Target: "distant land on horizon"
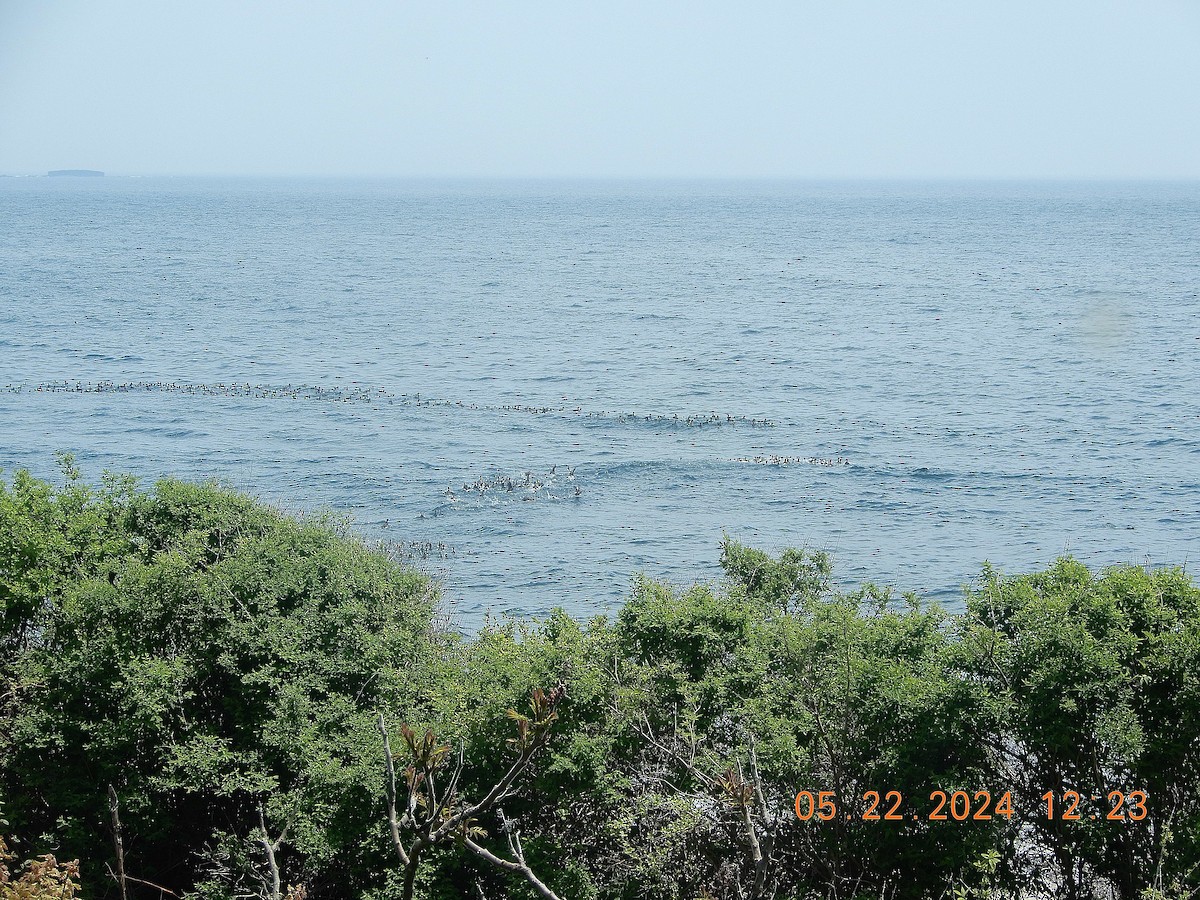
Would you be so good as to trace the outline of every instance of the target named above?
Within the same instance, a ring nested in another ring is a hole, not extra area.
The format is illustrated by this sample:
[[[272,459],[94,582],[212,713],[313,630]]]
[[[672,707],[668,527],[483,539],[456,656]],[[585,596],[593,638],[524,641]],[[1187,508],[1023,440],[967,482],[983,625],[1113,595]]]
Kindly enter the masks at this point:
[[[47,173],[48,176],[53,177],[69,176],[74,177],[102,177],[105,173],[97,170],[83,169],[64,169],[62,170],[52,170]]]

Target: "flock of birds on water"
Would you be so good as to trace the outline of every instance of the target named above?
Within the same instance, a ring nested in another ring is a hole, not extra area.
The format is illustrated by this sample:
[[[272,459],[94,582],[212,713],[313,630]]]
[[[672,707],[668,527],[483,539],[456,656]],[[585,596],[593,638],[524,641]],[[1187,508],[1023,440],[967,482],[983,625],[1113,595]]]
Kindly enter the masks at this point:
[[[850,459],[841,456],[833,457],[760,455],[752,457],[735,457],[732,461],[736,462],[775,466],[784,466],[796,464],[801,464],[827,467],[850,466]]]
[[[464,495],[475,495],[481,497],[489,493],[518,494],[526,501],[537,499],[539,493],[551,499],[579,498],[583,492],[580,486],[575,483],[575,466],[565,467],[561,474],[558,465],[553,465],[544,475],[526,471],[518,478],[499,472],[489,476],[480,476],[473,482],[464,483],[459,492]],[[445,495],[451,504],[457,503],[460,498],[453,488],[446,488]],[[567,494],[553,491],[561,477],[571,489]]]
[[[690,428],[729,425],[775,427],[772,420],[716,413],[687,416],[586,411],[579,407],[556,407],[515,404],[487,405],[429,397],[421,394],[393,394],[384,389],[359,386],[271,385],[244,383],[208,383],[153,381],[110,382],[63,381],[41,382],[35,385],[7,384],[0,386],[0,393],[138,393],[285,400],[407,405],[419,407],[441,407],[498,412],[520,412],[539,415],[566,415],[604,419],[611,422]],[[458,491],[448,487],[444,493],[450,508],[468,497],[483,498],[489,495],[514,495],[508,499],[534,500],[541,498],[556,500],[581,498],[583,491],[575,480],[575,467],[554,466],[544,473],[525,472],[517,477],[502,473],[478,477],[475,481],[464,483]],[[846,457],[759,455],[733,458],[730,462],[772,466],[807,465],[834,467],[851,465]],[[424,541],[398,543],[393,549],[398,555],[411,559],[449,558],[455,551],[447,544]]]
[[[381,546],[403,561],[411,561],[416,560],[427,561],[431,559],[446,560],[457,557],[460,551],[454,546],[441,541],[415,540],[395,541],[380,542]]]
[[[444,493],[449,505],[455,505],[468,496],[482,498],[489,494],[514,495],[525,501],[531,501],[543,496],[548,499],[557,500],[582,497],[583,490],[575,481],[575,466],[560,467],[555,465],[542,475],[529,470],[516,477],[501,472],[479,476],[472,482],[463,483],[458,492],[452,487],[447,487]],[[731,462],[772,466],[809,465],[824,467],[850,466],[850,459],[841,456],[835,457],[760,455],[751,457],[734,457]],[[567,492],[555,490],[559,483],[559,479],[563,479],[571,489]]]
[[[244,383],[207,383],[152,381],[113,382],[51,381],[33,385],[6,384],[0,390],[10,393],[152,393],[194,396],[384,404],[396,404],[419,407],[442,407],[491,412],[518,412],[536,415],[572,416],[589,419],[599,419],[620,424],[640,424],[664,427],[693,428],[716,426],[774,427],[777,423],[770,419],[747,417],[715,412],[689,415],[673,415],[587,410],[580,406],[536,406],[516,403],[492,405],[430,397],[421,394],[391,393],[382,388],[299,385],[278,386]]]

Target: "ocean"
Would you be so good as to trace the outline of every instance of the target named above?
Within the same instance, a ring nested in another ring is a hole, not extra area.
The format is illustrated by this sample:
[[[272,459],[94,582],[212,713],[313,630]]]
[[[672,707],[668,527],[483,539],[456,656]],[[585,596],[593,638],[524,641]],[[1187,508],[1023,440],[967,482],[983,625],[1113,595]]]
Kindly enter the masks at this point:
[[[638,572],[681,584],[718,579],[721,535],[775,552],[788,545],[829,551],[843,589],[872,581],[956,608],[986,559],[1006,573],[1033,570],[1068,552],[1090,564],[1190,565],[1200,550],[1200,183],[499,182],[134,178],[0,178],[0,469],[57,478],[56,451],[72,451],[89,479],[105,471],[217,479],[291,511],[334,510],[440,579],[458,625],[471,631],[491,615],[541,615],[558,605],[580,618],[616,612]]]

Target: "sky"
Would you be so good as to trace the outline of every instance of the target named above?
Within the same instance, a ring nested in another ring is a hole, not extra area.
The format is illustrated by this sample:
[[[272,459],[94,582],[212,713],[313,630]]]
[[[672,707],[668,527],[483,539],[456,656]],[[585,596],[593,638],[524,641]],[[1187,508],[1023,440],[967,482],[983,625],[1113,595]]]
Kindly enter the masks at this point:
[[[810,0],[721,2],[638,0],[494,0],[337,0],[0,0],[0,174],[42,174],[54,168],[95,168],[114,174],[472,177],[765,178],[1200,178],[1200,0]]]

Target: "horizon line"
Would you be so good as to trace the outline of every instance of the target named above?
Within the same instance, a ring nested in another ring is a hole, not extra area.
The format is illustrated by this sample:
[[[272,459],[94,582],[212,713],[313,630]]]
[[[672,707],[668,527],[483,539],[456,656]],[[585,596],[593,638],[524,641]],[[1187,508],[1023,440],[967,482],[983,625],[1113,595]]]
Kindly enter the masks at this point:
[[[1177,183],[1200,182],[1200,173],[1191,175],[1057,175],[1044,174],[1024,175],[935,175],[925,174],[897,175],[693,174],[439,174],[363,173],[146,172],[114,171],[73,167],[80,171],[94,171],[111,178],[151,178],[323,180],[457,181],[562,182],[572,181],[607,182],[723,182],[890,183],[934,182],[949,183],[1025,183],[1034,182],[1057,183]],[[49,172],[70,171],[59,169],[45,169],[37,171],[0,171],[0,178],[49,178]]]

